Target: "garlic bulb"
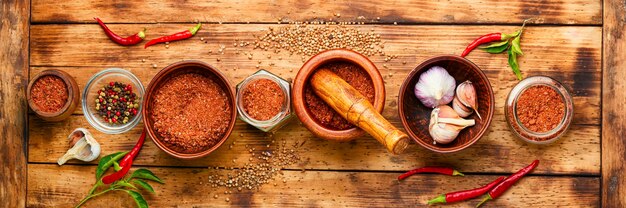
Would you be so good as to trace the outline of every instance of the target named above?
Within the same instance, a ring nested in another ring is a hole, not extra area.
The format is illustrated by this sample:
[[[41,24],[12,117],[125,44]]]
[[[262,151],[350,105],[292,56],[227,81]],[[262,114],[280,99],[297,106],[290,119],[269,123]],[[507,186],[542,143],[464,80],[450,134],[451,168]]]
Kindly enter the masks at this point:
[[[454,97],[454,90],[456,86],[456,82],[454,78],[443,68],[439,66],[434,66],[429,69],[425,72],[421,74],[417,83],[415,86],[414,92],[417,98],[426,106],[430,108],[434,108],[441,105],[445,105],[451,102]]]
[[[433,139],[435,144],[439,143],[442,144],[447,144],[453,141],[458,135],[460,131],[469,126],[473,126],[476,122],[472,119],[464,119],[459,116],[452,108],[446,105],[442,105],[434,109],[431,113],[429,128],[429,133]]]
[[[81,128],[76,128],[68,137],[71,148],[61,157],[57,161],[59,165],[62,165],[71,159],[77,159],[82,161],[89,162],[95,160],[100,154],[101,149],[99,143],[93,138],[91,134],[87,129]]]
[[[476,96],[476,91],[471,81],[468,80],[458,85],[456,89],[456,96],[461,104],[474,110],[480,119],[482,119],[479,113],[478,112],[478,106]],[[461,117],[465,117],[467,116],[463,116]]]
[[[452,102],[452,106],[454,110],[459,116],[464,118],[467,117],[473,113],[473,110],[470,108],[462,104],[459,100],[457,96],[456,95]]]

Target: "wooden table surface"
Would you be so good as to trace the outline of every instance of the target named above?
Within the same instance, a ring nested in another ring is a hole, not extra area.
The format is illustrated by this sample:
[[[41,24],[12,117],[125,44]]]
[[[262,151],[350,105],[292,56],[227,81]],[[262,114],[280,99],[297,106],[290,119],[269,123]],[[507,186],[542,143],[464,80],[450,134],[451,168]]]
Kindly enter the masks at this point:
[[[0,69],[0,136],[0,203],[7,207],[71,207],[84,197],[95,180],[93,176],[97,161],[86,163],[74,161],[60,167],[55,161],[67,150],[66,136],[76,127],[87,127],[102,146],[102,155],[131,149],[141,131],[142,123],[125,134],[107,135],[91,128],[78,107],[73,115],[61,122],[46,122],[29,113],[25,98],[25,90],[30,77],[46,69],[58,69],[71,73],[81,89],[94,73],[110,67],[119,67],[131,71],[147,86],[153,76],[166,65],[183,60],[200,60],[217,67],[235,84],[257,70],[256,65],[286,78],[293,78],[302,64],[302,55],[277,54],[248,47],[233,47],[235,41],[254,41],[254,35],[264,34],[271,27],[285,27],[287,22],[316,20],[366,23],[347,27],[381,34],[387,53],[399,57],[386,63],[383,56],[370,56],[385,79],[387,96],[383,115],[399,128],[397,94],[405,76],[418,64],[430,57],[443,54],[459,54],[471,40],[480,35],[493,32],[514,32],[526,18],[536,18],[535,23],[527,26],[521,41],[525,55],[518,59],[524,76],[547,75],[563,82],[573,95],[575,112],[573,123],[565,136],[554,144],[541,146],[527,144],[516,138],[509,129],[504,118],[504,99],[517,81],[508,66],[506,56],[475,52],[466,57],[483,69],[492,84],[496,100],[496,110],[490,129],[480,141],[466,150],[450,154],[436,154],[413,143],[403,155],[392,155],[374,139],[368,136],[348,143],[337,143],[316,138],[296,120],[270,137],[239,120],[233,133],[222,147],[205,158],[187,161],[176,160],[147,140],[134,166],[148,168],[165,180],[165,185],[155,185],[156,194],[144,194],[152,207],[270,206],[297,207],[365,207],[426,206],[426,201],[442,193],[479,186],[500,176],[512,173],[536,159],[542,160],[537,169],[498,199],[488,203],[487,207],[626,207],[626,180],[623,174],[625,169],[626,143],[622,136],[626,131],[625,90],[626,68],[626,1],[553,0],[413,1],[360,1],[348,2],[326,1],[229,1],[207,2],[185,1],[117,1],[83,0],[63,2],[54,0],[8,1],[0,2]],[[224,193],[226,189],[210,187],[208,174],[232,172],[223,167],[242,167],[248,160],[247,146],[262,149],[273,140],[300,145],[298,150],[304,161],[287,167],[277,179],[281,183],[264,185],[260,190]],[[142,46],[122,47],[111,42],[93,20],[95,16],[102,18],[112,30],[122,34],[132,34],[145,27],[150,38],[188,29],[197,21],[205,23],[197,35],[189,40],[170,43],[169,48],[159,45],[144,50]],[[452,166],[467,174],[464,178],[428,174],[415,176],[399,183],[396,178],[401,172],[426,165]],[[121,192],[92,199],[85,207],[133,207],[135,203]],[[479,199],[450,205],[450,207],[466,207],[475,205]],[[243,52],[255,53],[251,60]],[[217,53],[224,46],[224,54]]]

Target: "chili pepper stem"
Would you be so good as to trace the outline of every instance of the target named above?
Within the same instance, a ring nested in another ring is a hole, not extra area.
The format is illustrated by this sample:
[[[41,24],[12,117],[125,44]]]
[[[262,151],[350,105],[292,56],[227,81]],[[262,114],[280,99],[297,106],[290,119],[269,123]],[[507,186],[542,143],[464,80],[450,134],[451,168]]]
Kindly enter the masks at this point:
[[[198,23],[197,25],[189,29],[189,30],[193,36],[194,35],[198,32],[197,31],[201,28],[202,23]]]
[[[486,195],[479,204],[477,204],[476,208],[477,208],[481,206],[486,202],[489,200],[494,199],[488,194],[486,194]]]
[[[89,192],[89,195],[93,194],[99,186],[103,185],[102,181],[100,180],[96,182],[96,183]]]
[[[145,28],[137,34],[141,39],[144,39],[145,38],[145,34],[146,28]]]
[[[446,196],[442,194],[442,195],[437,196],[437,197],[432,199],[428,201],[428,205],[431,205],[439,203],[447,203],[446,198]]]
[[[116,189],[118,187],[116,186],[111,186],[111,187],[107,189],[95,194],[91,193],[82,200],[74,207],[77,208],[81,206],[85,203],[90,199],[98,196],[108,192]],[[94,186],[95,189],[98,186]],[[98,185],[99,181],[96,185]]]
[[[453,174],[451,175],[456,176],[464,176],[464,174],[456,170],[453,170]]]

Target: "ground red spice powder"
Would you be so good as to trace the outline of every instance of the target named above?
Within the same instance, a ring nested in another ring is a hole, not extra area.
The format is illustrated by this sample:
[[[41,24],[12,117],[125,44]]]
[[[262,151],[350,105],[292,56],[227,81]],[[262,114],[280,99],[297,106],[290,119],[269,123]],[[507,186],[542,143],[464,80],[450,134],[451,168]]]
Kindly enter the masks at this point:
[[[175,76],[166,81],[160,88],[155,91],[151,112],[151,116],[154,121],[153,126],[161,141],[165,143],[169,148],[177,152],[184,153],[196,153],[209,149],[221,140],[228,128],[230,123],[232,110],[226,92],[215,82],[213,78],[194,73],[188,73]]]
[[[269,79],[258,79],[249,83],[243,91],[242,97],[244,110],[252,118],[262,121],[269,120],[280,112],[285,102],[285,94],[277,83]]]
[[[308,82],[305,87],[304,98],[305,96],[305,104],[309,112],[316,121],[327,128],[337,130],[346,130],[354,127],[354,126],[337,113],[320,98],[315,93]],[[370,103],[374,103],[374,96],[375,92],[371,78],[364,69],[357,65],[347,62],[334,62],[318,67],[321,68],[325,68],[329,69],[343,79],[367,98]]]
[[[556,90],[551,87],[542,85],[533,86],[525,90],[520,96],[517,101],[516,108],[517,116],[522,125],[531,131],[540,133],[547,132],[557,127],[562,121],[565,114],[565,104],[563,98]]]
[[[69,94],[68,91],[67,86],[64,81],[60,78],[56,76],[51,75],[47,75],[41,77],[36,80],[31,88],[31,93],[30,91],[32,102],[42,111],[48,113],[54,113],[59,111],[67,102]]]

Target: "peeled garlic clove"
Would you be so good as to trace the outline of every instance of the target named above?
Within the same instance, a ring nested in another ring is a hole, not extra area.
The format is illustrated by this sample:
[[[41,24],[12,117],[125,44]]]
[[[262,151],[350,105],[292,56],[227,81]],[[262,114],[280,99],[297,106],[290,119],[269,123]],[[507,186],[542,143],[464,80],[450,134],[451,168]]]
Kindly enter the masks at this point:
[[[467,120],[462,118],[450,107],[446,105],[444,105],[436,108],[431,112],[431,116],[429,126],[429,133],[433,139],[435,143],[447,144],[453,141],[458,135],[460,131],[469,126],[473,126],[476,122],[472,119]]]
[[[456,82],[454,78],[443,68],[439,66],[434,66],[425,72],[421,74],[417,83],[415,86],[414,92],[416,96],[421,102],[421,103],[430,108],[434,108],[440,105],[445,105],[451,102],[454,97],[454,90],[456,86]]]
[[[461,117],[467,117],[472,114],[473,110],[466,106],[461,103],[458,99],[459,98],[455,96],[452,103],[453,103],[452,106],[455,112]]]
[[[476,95],[476,91],[471,81],[468,80],[458,85],[456,89],[456,96],[462,104],[473,109],[477,114],[480,119],[482,119],[479,113],[478,114],[478,109]]]
[[[89,162],[95,160],[100,154],[101,149],[99,143],[96,141],[88,130],[83,128],[77,128],[67,137],[72,147],[61,157],[57,161],[60,166],[66,162],[71,159],[77,159],[82,161]]]

